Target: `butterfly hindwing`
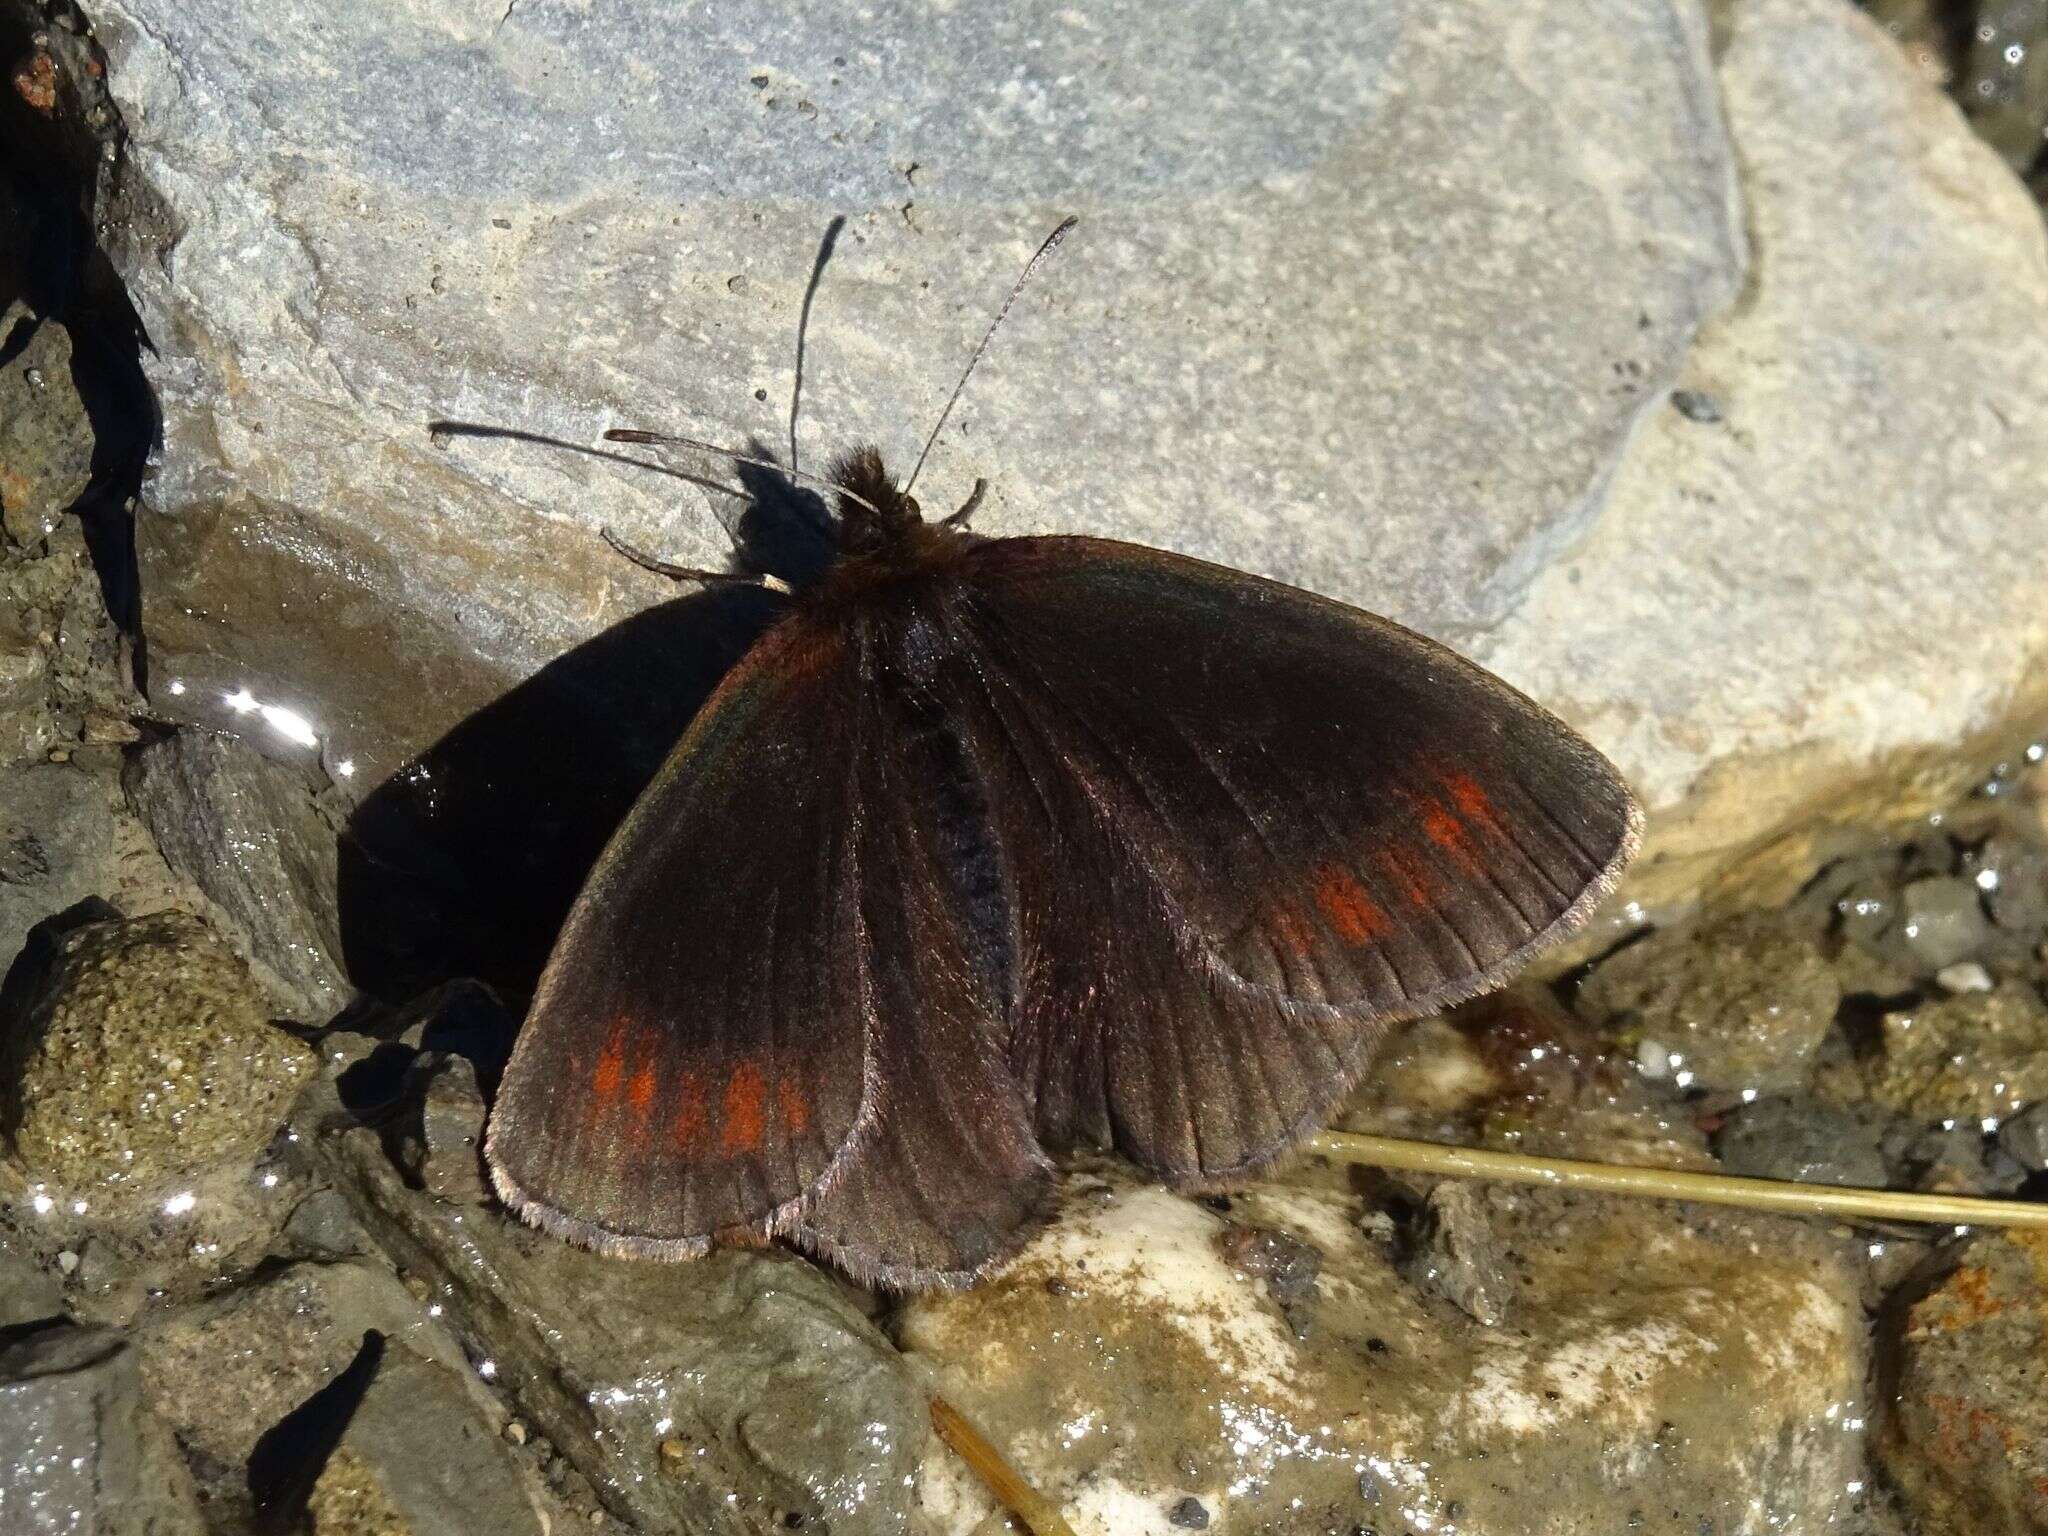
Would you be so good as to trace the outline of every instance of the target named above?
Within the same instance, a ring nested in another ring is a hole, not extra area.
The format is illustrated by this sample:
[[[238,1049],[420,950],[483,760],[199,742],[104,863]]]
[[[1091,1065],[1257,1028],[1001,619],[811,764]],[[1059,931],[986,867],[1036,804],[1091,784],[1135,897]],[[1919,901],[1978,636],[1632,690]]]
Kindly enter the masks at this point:
[[[1554,718],[1471,663],[1383,619],[1262,579],[1137,546],[1084,538],[1015,538],[978,545],[965,562],[952,627],[977,664],[963,671],[953,704],[987,785],[993,831],[1008,867],[1018,944],[1009,1051],[1047,1142],[1111,1142],[1141,1163],[1185,1184],[1219,1180],[1259,1167],[1319,1123],[1355,1080],[1387,1026],[1484,992],[1585,916],[1634,850],[1639,812],[1611,766]]]

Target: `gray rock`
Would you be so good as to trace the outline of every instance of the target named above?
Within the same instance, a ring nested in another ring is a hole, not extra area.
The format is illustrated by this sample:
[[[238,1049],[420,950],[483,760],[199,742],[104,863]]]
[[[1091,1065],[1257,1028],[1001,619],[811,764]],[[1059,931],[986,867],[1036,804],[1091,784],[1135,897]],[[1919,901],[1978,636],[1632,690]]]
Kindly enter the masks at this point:
[[[407,1120],[399,1136],[396,1151],[398,1165],[427,1192],[440,1199],[478,1206],[493,1200],[480,1157],[486,1108],[473,1064],[466,1058],[439,1052],[425,1052],[409,1071],[404,1094],[408,1104]]]
[[[0,479],[0,533],[20,545],[36,543],[54,531],[59,518],[82,494],[91,478],[94,434],[73,381],[72,344],[64,325],[36,316],[25,302],[0,303],[0,341],[8,342],[6,361],[0,361],[0,463],[7,467]],[[24,215],[0,189],[0,215],[12,221]]]
[[[1009,280],[1060,211],[1082,214],[1080,233],[1016,319],[931,464],[935,503],[989,476],[988,532],[1085,529],[1186,548],[1460,633],[1495,622],[1596,513],[1619,449],[1672,381],[1696,326],[1738,291],[1741,237],[1700,18],[1689,5],[1545,5],[1510,26],[1442,7],[1212,6],[1188,29],[1042,1],[947,19],[806,16],[750,0],[679,30],[659,10],[524,4],[509,14],[306,10],[234,0],[113,0],[94,12],[131,134],[130,163],[175,214],[176,250],[119,253],[150,334],[176,338],[153,370],[167,425],[144,543],[151,643],[160,705],[219,726],[219,698],[243,690],[299,712],[367,774],[380,774],[539,663],[662,593],[596,541],[600,523],[681,560],[722,561],[727,549],[705,501],[672,482],[501,444],[430,448],[423,424],[439,414],[513,421],[585,440],[615,421],[781,441],[800,298],[828,216],[852,215],[811,336],[804,462],[869,437],[905,467]]]
[[[198,920],[175,912],[131,920],[93,923],[61,939],[57,961],[0,1048],[0,1127],[27,1168],[65,1192],[101,1194],[152,1193],[169,1181],[216,1164],[253,1163],[314,1071],[310,1049],[272,1025],[244,964]]]
[[[658,1265],[606,1259],[524,1227],[504,1214],[443,1201],[407,1186],[377,1136],[367,1129],[340,1129],[309,1139],[311,1150],[382,1248],[425,1285],[487,1376],[513,1397],[520,1415],[580,1471],[613,1514],[651,1529],[752,1534],[792,1514],[846,1536],[877,1536],[902,1529],[928,1432],[923,1393],[836,1280],[799,1259],[728,1251],[694,1263]]]
[[[62,1314],[62,1290],[55,1280],[34,1257],[12,1244],[0,1243],[0,1331],[54,1319]]]
[[[0,768],[0,975],[15,961],[32,926],[92,896],[105,894],[111,884],[115,821],[109,784],[68,764],[45,763]]]
[[[1888,1170],[1881,1144],[1888,1117],[1865,1106],[1834,1106],[1802,1098],[1767,1097],[1732,1109],[1714,1137],[1714,1149],[1729,1173],[1764,1178],[1876,1188],[1886,1186]]]
[[[1981,953],[1991,936],[1977,887],[1970,881],[1952,876],[1912,881],[1901,893],[1900,932],[1908,951],[1925,974],[1935,972]]]
[[[1833,0],[1739,0],[1720,8],[1718,73],[1756,259],[1743,300],[1702,330],[1679,383],[1714,395],[1726,419],[1707,429],[1670,410],[1648,417],[1609,481],[1599,517],[1584,539],[1537,573],[1514,614],[1474,646],[1481,659],[1582,726],[1623,765],[1652,808],[1685,806],[1650,838],[1659,889],[1685,890],[1775,825],[1934,811],[1967,786],[1973,764],[1926,775],[1924,758],[2005,719],[2038,718],[2048,683],[2038,614],[2048,557],[2048,277],[2035,202],[1874,24]],[[1896,783],[1851,794],[1874,775]]]
[[[336,830],[320,807],[305,773],[269,760],[235,737],[184,730],[135,754],[124,777],[129,799],[175,870],[190,879],[249,934],[253,955],[289,988],[297,1009],[313,1022],[325,1022],[354,994],[342,968],[338,909]]]
[[[2044,1316],[2048,1316],[2048,1233],[2024,1231],[1974,1236],[1961,1248],[1952,1271],[1926,1295],[1887,1323],[1887,1344],[1897,1362],[1894,1407],[1879,1445],[1884,1470],[1902,1493],[1915,1529],[2023,1536],[2048,1529],[2048,1351],[2044,1351]]]
[[[169,1437],[142,1404],[135,1351],[112,1330],[56,1326],[0,1347],[0,1506],[0,1522],[11,1536],[202,1536],[205,1530],[190,1479]]]
[[[2048,849],[2030,839],[2002,832],[1993,834],[1975,853],[1972,865],[1975,880],[1981,890],[1993,921],[2001,928],[2032,936],[2048,929]]]
[[[492,1434],[503,1424],[504,1413],[470,1368],[452,1336],[388,1270],[365,1261],[291,1265],[208,1301],[154,1317],[136,1333],[148,1399],[177,1432],[193,1468],[209,1518],[216,1526],[239,1530],[255,1515],[249,1462],[266,1435],[348,1371],[363,1355],[366,1335],[381,1335],[390,1357],[406,1350],[437,1365],[460,1387],[469,1411],[437,1437],[420,1430],[423,1453],[448,1452],[466,1436],[461,1426],[478,1417]],[[283,1476],[289,1478],[291,1457],[287,1448]]]
[[[1998,1136],[1999,1146],[2022,1168],[2031,1172],[2048,1171],[2048,1099],[2035,1103],[2004,1121],[1999,1127]]]
[[[1447,1179],[1430,1191],[1402,1261],[1403,1273],[1424,1291],[1449,1301],[1479,1324],[1492,1327],[1506,1320],[1516,1301],[1517,1278],[1497,1223],[1492,1218],[1489,1192],[1483,1185]]]
[[[539,1491],[503,1439],[479,1414],[454,1374],[407,1351],[387,1349],[309,1493],[308,1511],[314,1536],[368,1536],[389,1531],[411,1536],[544,1536]]]
[[[1680,1086],[1778,1091],[1801,1085],[1841,1002],[1839,981],[1811,938],[1794,923],[1774,912],[1744,912],[1658,931],[1616,953],[1595,968],[1578,991],[1579,1009],[1633,1050],[1646,1041],[1661,1047],[1674,1081]]]

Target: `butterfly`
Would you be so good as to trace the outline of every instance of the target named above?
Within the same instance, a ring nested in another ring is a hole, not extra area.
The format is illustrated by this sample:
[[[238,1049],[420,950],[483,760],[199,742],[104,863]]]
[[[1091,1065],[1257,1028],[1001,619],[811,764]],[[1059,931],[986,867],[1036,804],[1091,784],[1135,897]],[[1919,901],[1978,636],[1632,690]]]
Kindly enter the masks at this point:
[[[1275,581],[1135,544],[1084,536],[979,537],[967,524],[983,489],[934,522],[870,447],[832,468],[834,555],[818,578],[781,596],[782,612],[702,708],[597,862],[551,954],[490,1114],[485,1153],[497,1191],[527,1221],[605,1253],[670,1260],[786,1237],[866,1284],[904,1290],[972,1283],[1011,1256],[1050,1213],[1056,1149],[1105,1146],[1178,1189],[1207,1189],[1257,1174],[1319,1127],[1359,1079],[1394,1026],[1489,991],[1585,920],[1637,849],[1642,815],[1615,768],[1562,722],[1475,664],[1389,620]],[[690,444],[651,433],[613,431],[612,441]]]

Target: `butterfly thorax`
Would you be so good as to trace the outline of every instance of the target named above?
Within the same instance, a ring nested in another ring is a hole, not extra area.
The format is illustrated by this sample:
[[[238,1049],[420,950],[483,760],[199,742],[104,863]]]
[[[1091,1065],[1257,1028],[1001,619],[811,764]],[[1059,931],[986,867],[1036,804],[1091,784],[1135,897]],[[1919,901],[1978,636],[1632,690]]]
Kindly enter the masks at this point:
[[[973,543],[973,536],[924,521],[917,500],[896,487],[875,448],[854,449],[835,464],[831,479],[845,492],[838,501],[838,547],[836,557],[814,594],[821,603],[874,599],[880,589],[931,575],[946,566]]]

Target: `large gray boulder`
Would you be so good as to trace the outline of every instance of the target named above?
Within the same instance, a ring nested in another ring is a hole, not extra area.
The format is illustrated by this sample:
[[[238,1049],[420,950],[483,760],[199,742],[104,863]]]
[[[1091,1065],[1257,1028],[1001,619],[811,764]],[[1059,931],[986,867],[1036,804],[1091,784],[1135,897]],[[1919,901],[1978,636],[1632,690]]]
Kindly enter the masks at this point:
[[[939,505],[990,478],[986,531],[1090,529],[1236,563],[1374,607],[1464,646],[1580,723],[1645,792],[1671,884],[2039,704],[2048,638],[2048,274],[2039,215],[2009,173],[1876,29],[1836,0],[1753,0],[1708,25],[1690,3],[1209,7],[1167,27],[1134,10],[1035,4],[936,12],[724,3],[683,23],[644,4],[322,7],[229,0],[111,0],[96,11],[137,172],[168,213],[120,255],[152,339],[167,429],[142,535],[156,704],[287,748],[314,736],[330,767],[370,785],[523,676],[666,593],[597,542],[600,523],[685,562],[719,562],[733,503],[678,482],[510,443],[429,444],[430,416],[482,417],[588,439],[622,421],[782,445],[802,291],[828,217],[851,216],[817,309],[806,373],[805,464],[868,437],[905,467],[1021,258],[1063,212],[1084,222],[991,357],[919,485]]]

